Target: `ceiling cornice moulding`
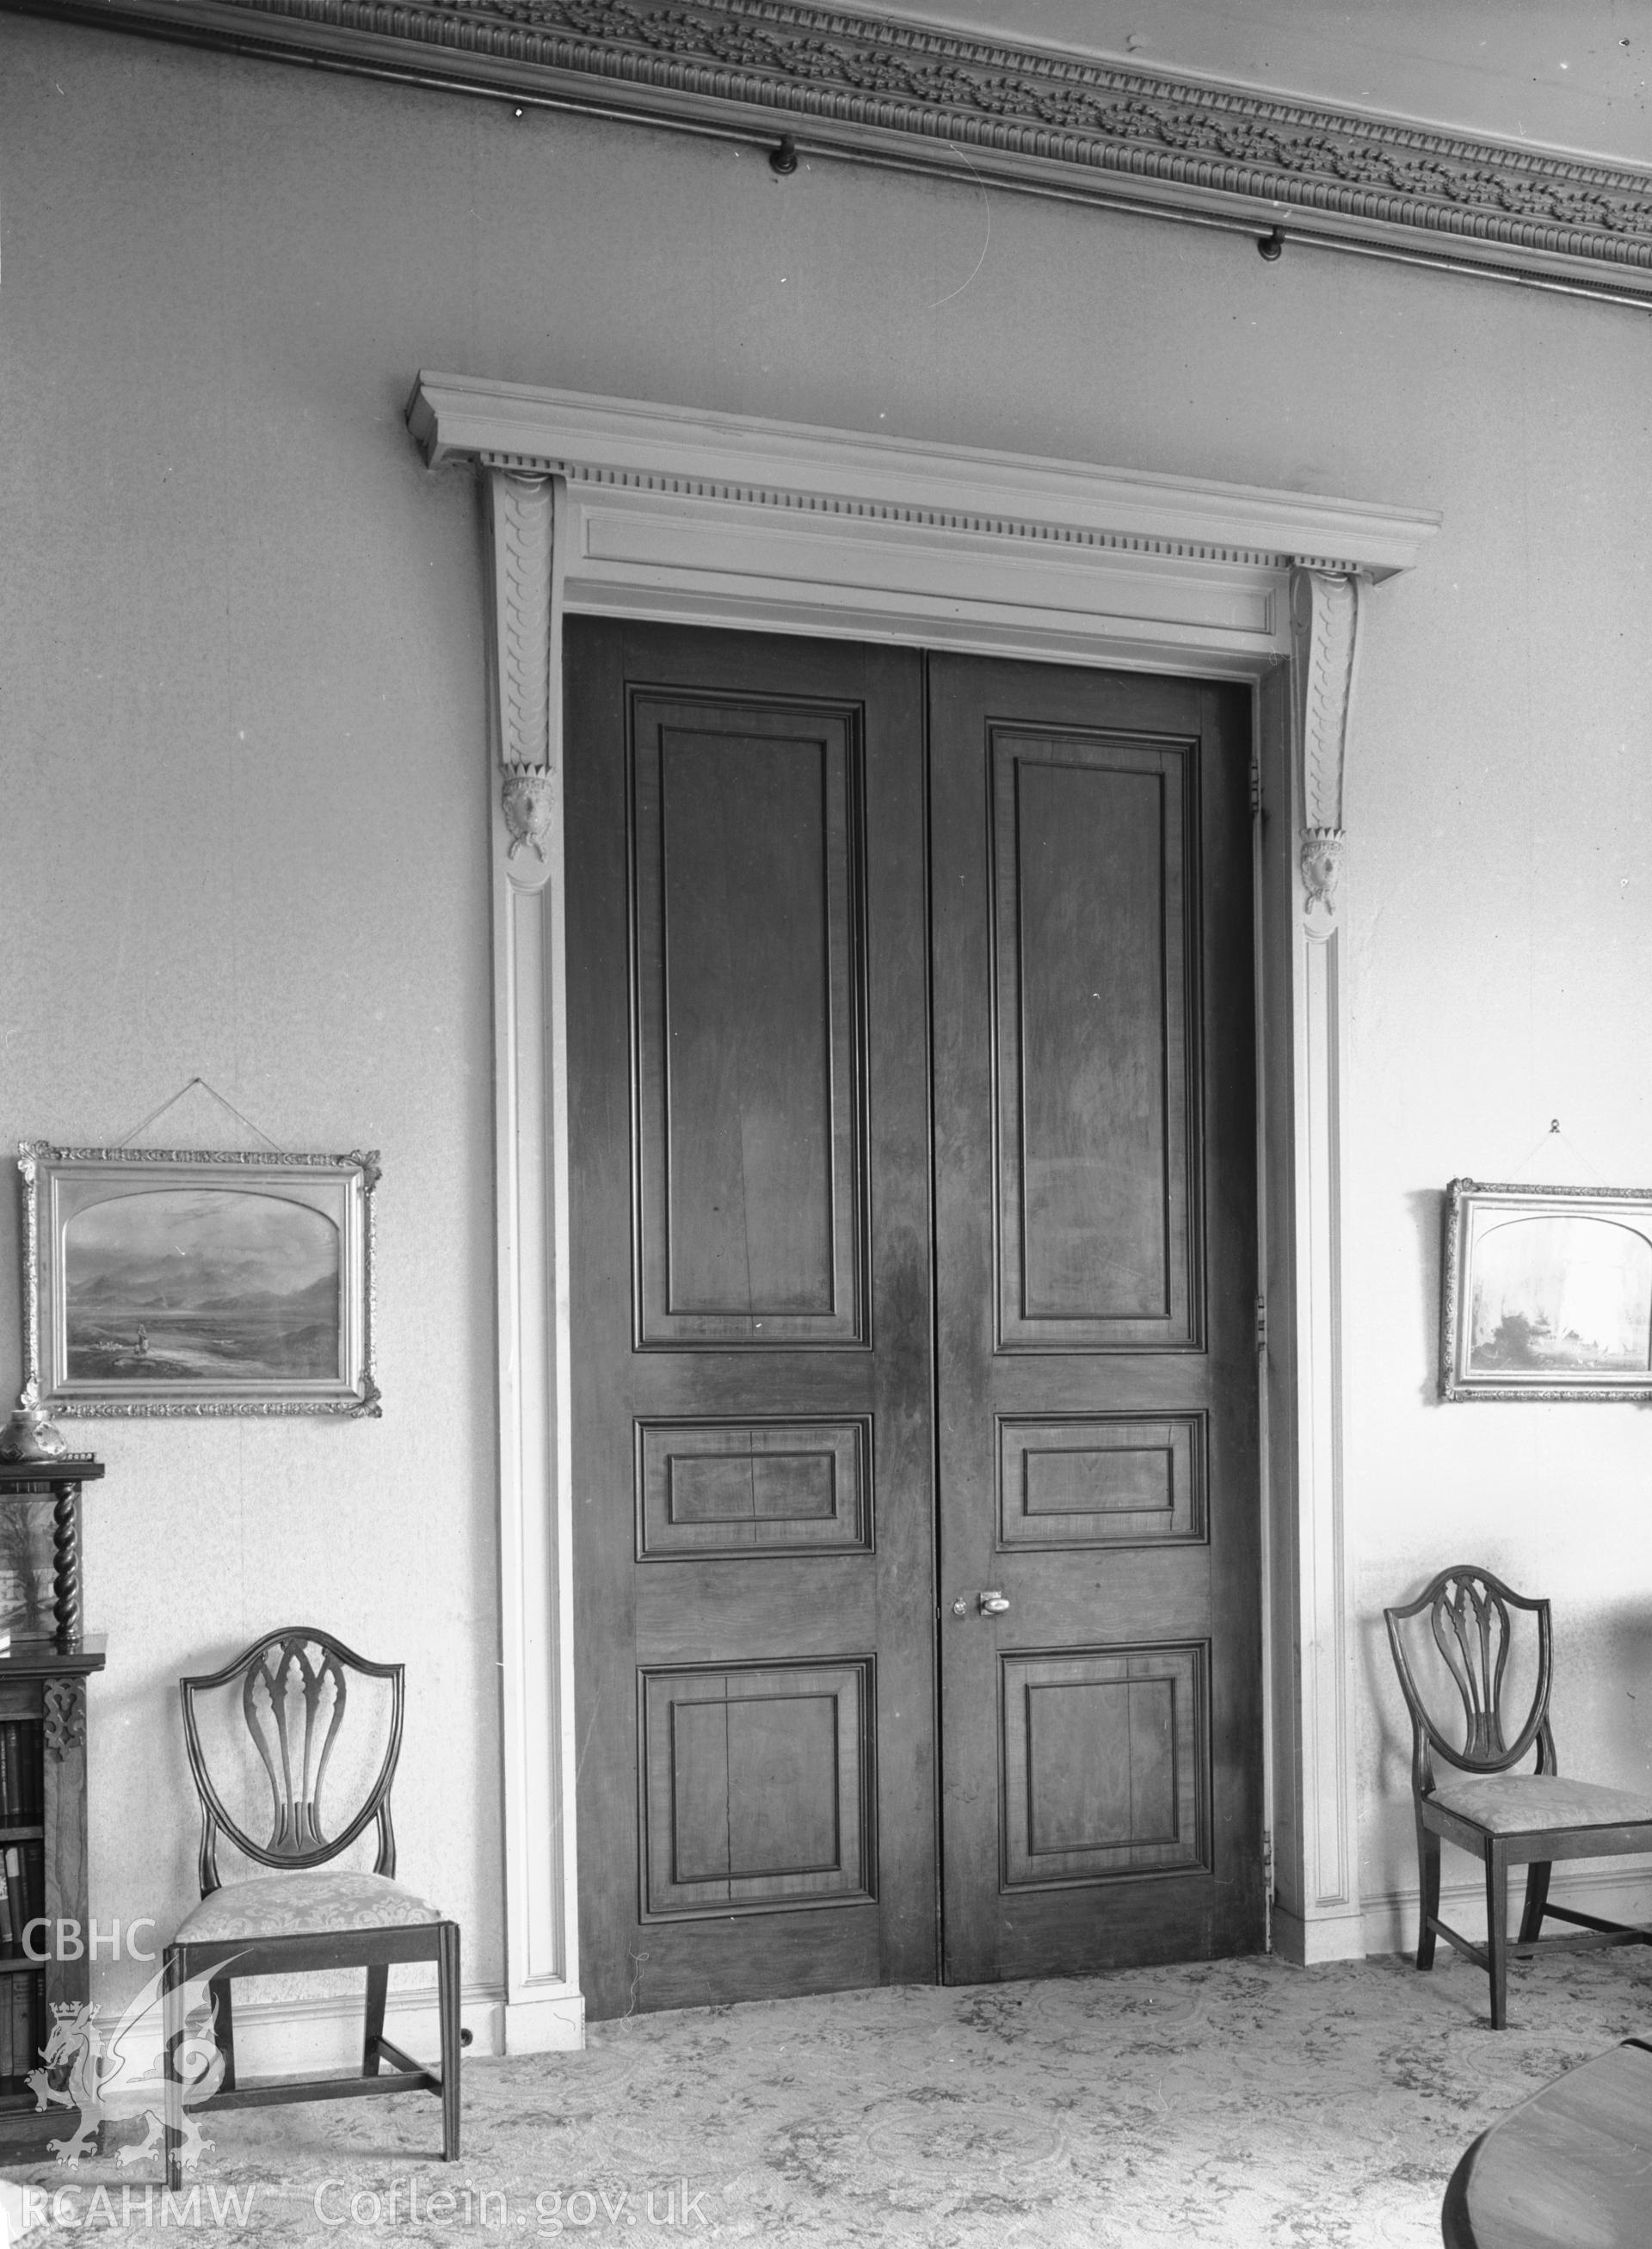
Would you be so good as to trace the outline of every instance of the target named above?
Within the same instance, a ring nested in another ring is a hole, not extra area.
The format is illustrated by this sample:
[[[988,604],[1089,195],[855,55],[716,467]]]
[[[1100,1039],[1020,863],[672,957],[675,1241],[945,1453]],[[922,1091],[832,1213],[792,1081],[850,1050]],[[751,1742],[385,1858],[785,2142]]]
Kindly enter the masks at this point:
[[[802,150],[995,179],[1006,184],[1313,241],[1652,296],[1652,173],[1102,62],[1077,54],[990,42],[924,25],[770,0],[0,0],[0,6],[291,60],[775,141],[789,134]]]

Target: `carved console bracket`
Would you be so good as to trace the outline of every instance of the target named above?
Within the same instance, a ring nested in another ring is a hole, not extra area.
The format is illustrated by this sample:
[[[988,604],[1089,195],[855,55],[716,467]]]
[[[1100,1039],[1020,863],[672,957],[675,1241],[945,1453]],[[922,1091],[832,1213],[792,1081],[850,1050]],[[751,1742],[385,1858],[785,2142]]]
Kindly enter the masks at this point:
[[[505,765],[500,807],[512,836],[506,856],[513,861],[524,846],[530,847],[542,869],[546,863],[544,843],[553,815],[555,775],[549,768],[512,763]]]
[[[512,880],[519,888],[538,888],[549,876],[545,843],[554,815],[561,716],[551,684],[555,671],[560,694],[560,653],[557,649],[555,500],[552,477],[487,464],[485,476],[492,582],[492,660],[490,670],[498,759],[500,769],[499,808],[510,840],[506,850]]]
[[[1298,858],[1304,929],[1309,936],[1324,940],[1339,924],[1340,880],[1347,841],[1343,823],[1343,778],[1357,659],[1365,580],[1360,575],[1298,567],[1291,574],[1291,612],[1294,684],[1293,720],[1296,737],[1296,790],[1298,806]]]
[[[1298,848],[1298,864],[1304,889],[1306,924],[1310,935],[1326,936],[1336,915],[1338,904],[1336,896],[1346,847],[1346,832],[1339,827],[1305,826],[1301,831]],[[1315,908],[1322,911],[1323,919],[1316,925],[1313,916]]]

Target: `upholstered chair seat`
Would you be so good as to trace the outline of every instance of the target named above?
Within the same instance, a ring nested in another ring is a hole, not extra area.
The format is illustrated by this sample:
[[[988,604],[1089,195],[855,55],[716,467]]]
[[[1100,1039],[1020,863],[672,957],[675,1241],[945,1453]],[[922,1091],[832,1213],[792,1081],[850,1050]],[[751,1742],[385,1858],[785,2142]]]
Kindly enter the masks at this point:
[[[388,1876],[340,1868],[280,1873],[226,1883],[203,1899],[178,1928],[176,1942],[182,1943],[411,1926],[440,1922],[440,1911]]]
[[[1472,1821],[1492,1834],[1511,1835],[1564,1826],[1568,1829],[1652,1823],[1652,1794],[1624,1791],[1554,1775],[1533,1773],[1452,1780],[1435,1786],[1432,1800],[1438,1805]]]

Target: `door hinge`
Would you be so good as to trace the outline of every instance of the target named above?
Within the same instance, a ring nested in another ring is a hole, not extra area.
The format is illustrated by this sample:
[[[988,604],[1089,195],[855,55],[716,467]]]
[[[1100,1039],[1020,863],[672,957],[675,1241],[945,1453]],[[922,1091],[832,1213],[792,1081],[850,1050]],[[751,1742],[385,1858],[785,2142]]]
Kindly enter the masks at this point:
[[[1263,1864],[1264,1922],[1264,1953],[1271,1954],[1271,1922],[1274,1889],[1274,1852],[1271,1831],[1264,1827],[1263,1838]]]
[[[1255,1339],[1256,1351],[1260,1353],[1265,1351],[1268,1346],[1268,1325],[1267,1305],[1265,1296],[1259,1294],[1255,1300]]]
[[[1253,753],[1249,768],[1249,808],[1253,815],[1260,813],[1263,808],[1263,786],[1260,757]]]

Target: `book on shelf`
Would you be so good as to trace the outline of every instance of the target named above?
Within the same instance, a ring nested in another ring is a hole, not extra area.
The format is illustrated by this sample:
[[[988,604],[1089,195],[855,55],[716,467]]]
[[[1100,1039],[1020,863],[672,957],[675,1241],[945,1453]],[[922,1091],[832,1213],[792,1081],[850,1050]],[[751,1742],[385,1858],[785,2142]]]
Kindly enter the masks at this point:
[[[19,1720],[0,1721],[0,1827],[31,1823],[40,1819],[39,1740],[38,1722]]]
[[[3,1854],[4,1876],[21,1950],[27,1921],[41,1913],[44,1866],[43,1847],[39,1843],[26,1842],[7,1846]]]
[[[0,2084],[16,2092],[23,2089],[26,2072],[38,2062],[38,1979],[31,1976],[16,1976],[5,1979],[8,1989],[0,1993]]]
[[[23,1870],[23,1850],[10,1841],[0,1854],[0,1896],[5,1903],[2,1920],[9,1923],[7,1950],[23,1953],[23,1929],[29,1917],[29,1884]]]
[[[39,1917],[44,1909],[44,1845],[40,1841],[26,1840],[0,1847],[0,1957],[10,1959],[25,1956],[24,1933],[31,1920]]]

